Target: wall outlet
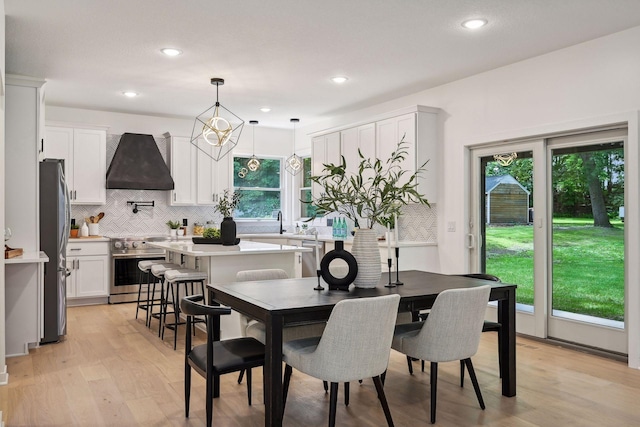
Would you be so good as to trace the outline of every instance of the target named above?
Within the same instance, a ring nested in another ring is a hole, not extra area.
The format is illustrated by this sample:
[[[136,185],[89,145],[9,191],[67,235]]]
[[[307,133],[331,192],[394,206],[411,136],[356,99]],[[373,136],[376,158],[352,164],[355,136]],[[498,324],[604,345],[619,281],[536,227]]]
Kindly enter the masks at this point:
[[[454,221],[449,221],[447,224],[447,231],[450,232],[455,232],[456,230],[456,222]]]

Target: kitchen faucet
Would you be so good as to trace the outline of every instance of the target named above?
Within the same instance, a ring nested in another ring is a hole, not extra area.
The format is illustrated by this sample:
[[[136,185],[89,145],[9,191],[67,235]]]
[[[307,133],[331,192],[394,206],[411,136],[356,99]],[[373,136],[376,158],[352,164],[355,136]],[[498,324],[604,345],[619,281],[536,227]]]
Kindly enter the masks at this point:
[[[283,234],[282,219],[282,212],[278,210],[277,219],[279,222],[279,234]]]

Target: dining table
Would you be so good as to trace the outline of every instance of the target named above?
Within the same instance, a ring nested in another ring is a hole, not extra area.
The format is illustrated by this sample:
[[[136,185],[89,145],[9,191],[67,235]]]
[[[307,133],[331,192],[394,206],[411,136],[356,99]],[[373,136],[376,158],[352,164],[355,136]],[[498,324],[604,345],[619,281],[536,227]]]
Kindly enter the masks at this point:
[[[352,285],[348,291],[330,290],[325,282],[322,290],[314,290],[319,281],[313,277],[285,279],[276,281],[267,281],[212,283],[208,285],[209,303],[225,305],[245,315],[263,322],[266,326],[264,379],[265,389],[265,426],[282,426],[283,417],[282,382],[282,347],[283,327],[327,320],[334,306],[340,301],[354,298],[373,297],[394,294],[400,295],[399,312],[418,313],[422,310],[430,309],[439,293],[449,289],[479,287],[487,284],[491,286],[490,301],[497,301],[497,319],[501,326],[500,341],[500,369],[503,396],[512,397],[516,395],[516,333],[515,324],[516,302],[516,285],[467,277],[412,270],[399,272],[403,285],[386,288],[387,278],[383,274],[377,287],[369,288],[357,288]],[[214,326],[214,339],[220,339],[219,321]],[[215,378],[214,397],[219,396],[219,379]]]

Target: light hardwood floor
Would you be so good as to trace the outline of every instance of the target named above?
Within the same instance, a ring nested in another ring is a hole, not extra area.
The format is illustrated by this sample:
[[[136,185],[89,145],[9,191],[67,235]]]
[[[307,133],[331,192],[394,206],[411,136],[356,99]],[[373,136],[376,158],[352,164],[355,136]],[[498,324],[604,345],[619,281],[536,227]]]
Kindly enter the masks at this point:
[[[6,426],[204,426],[204,381],[195,373],[192,387],[191,418],[184,418],[183,381],[183,329],[180,330],[178,351],[173,351],[171,331],[164,343],[139,320],[134,319],[135,306],[131,304],[68,308],[68,336],[64,342],[35,349],[28,356],[8,358],[9,384],[0,388],[0,408]],[[458,363],[440,364],[437,426],[640,426],[640,371],[630,369],[623,363],[519,337],[517,347],[518,393],[514,398],[501,397],[497,363],[496,334],[485,333],[474,362],[487,407],[484,412],[479,408],[468,377],[464,388],[459,387]],[[396,426],[428,425],[429,374],[421,372],[416,362],[414,376],[408,375],[405,357],[392,351],[385,389]],[[222,376],[221,395],[214,403],[214,422],[216,426],[263,426],[261,370],[257,368],[254,375],[254,398],[252,407],[246,404],[246,384],[237,385],[235,373]],[[285,426],[326,426],[328,414],[328,396],[324,393],[321,382],[294,371],[285,414]],[[360,385],[352,384],[350,405],[345,407],[340,394],[337,417],[339,426],[386,426],[371,379]]]

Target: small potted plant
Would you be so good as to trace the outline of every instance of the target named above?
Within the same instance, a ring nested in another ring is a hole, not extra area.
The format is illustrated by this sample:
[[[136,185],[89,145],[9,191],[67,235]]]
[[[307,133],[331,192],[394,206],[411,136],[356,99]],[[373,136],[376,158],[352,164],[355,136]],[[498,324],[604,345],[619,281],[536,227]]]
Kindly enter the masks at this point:
[[[70,225],[70,237],[72,238],[76,238],[78,237],[79,229],[79,225],[78,225],[74,223]]]
[[[173,237],[177,237],[177,230],[180,228],[181,224],[180,222],[176,221],[169,220],[166,224],[170,229],[170,235]]]
[[[221,240],[223,245],[236,245],[236,225],[233,219],[233,214],[239,203],[242,195],[237,192],[230,192],[229,189],[225,189],[214,209],[222,214],[223,220],[220,225]]]

